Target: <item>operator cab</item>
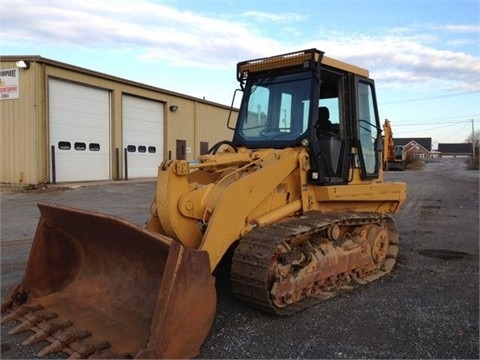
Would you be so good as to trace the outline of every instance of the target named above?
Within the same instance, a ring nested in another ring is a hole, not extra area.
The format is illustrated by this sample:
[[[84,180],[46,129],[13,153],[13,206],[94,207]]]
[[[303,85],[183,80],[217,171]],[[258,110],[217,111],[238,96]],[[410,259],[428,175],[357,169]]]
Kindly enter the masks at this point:
[[[307,72],[287,74],[275,72],[258,76],[249,76],[242,101],[235,134],[235,140],[250,148],[281,148],[298,145],[308,132],[309,118],[309,106],[312,89],[312,74]]]
[[[311,165],[310,182],[320,184],[347,184],[350,180],[350,167],[362,167],[362,178],[373,178],[378,177],[381,131],[375,101],[373,81],[368,78],[368,71],[328,58],[323,58],[323,53],[313,49],[302,52],[239,63],[237,67],[238,79],[244,93],[241,104],[234,135],[233,144],[253,149],[258,148],[281,148],[301,146],[307,146],[311,155]]]

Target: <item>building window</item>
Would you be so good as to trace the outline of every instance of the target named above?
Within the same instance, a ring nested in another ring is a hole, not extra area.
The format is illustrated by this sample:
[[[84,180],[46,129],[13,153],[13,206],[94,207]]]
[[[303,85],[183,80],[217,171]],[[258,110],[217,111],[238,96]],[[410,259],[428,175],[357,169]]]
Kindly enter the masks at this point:
[[[81,151],[85,151],[86,149],[86,143],[82,142],[75,142],[74,147],[75,150]]]
[[[96,143],[90,143],[89,146],[89,150],[92,151],[100,151],[100,144]]]
[[[58,148],[61,150],[70,150],[71,148],[71,143],[67,141],[60,141],[58,144]]]

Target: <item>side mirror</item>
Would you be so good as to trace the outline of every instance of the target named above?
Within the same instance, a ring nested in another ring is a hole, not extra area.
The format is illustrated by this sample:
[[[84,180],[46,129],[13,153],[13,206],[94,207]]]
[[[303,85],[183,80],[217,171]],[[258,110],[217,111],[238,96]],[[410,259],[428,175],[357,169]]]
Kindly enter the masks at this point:
[[[243,90],[241,89],[236,89],[234,92],[230,108],[230,110],[227,122],[227,128],[229,128],[231,130],[235,130],[235,123],[233,126],[231,125],[230,124],[232,112],[237,94],[237,92],[242,92],[243,94]]]

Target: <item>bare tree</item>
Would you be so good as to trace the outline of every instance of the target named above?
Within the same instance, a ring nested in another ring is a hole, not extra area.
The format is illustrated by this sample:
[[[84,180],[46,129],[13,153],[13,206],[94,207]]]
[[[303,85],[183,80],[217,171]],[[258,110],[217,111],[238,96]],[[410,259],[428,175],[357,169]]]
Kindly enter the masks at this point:
[[[476,152],[478,153],[480,145],[480,130],[477,130],[475,131],[469,135],[465,141],[465,142],[473,144]]]

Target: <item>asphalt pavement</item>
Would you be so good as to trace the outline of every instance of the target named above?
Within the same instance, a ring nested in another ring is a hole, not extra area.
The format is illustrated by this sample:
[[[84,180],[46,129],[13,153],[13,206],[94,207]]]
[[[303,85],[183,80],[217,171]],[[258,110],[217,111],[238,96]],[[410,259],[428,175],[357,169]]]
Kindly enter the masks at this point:
[[[467,171],[462,159],[446,159],[433,163],[427,163],[424,168],[416,171],[390,172],[385,175],[387,180],[407,182],[408,190],[407,202],[398,214],[394,215],[400,234],[400,249],[396,265],[390,275],[380,280],[288,317],[275,317],[256,310],[233,296],[227,272],[218,273],[216,281],[218,303],[216,317],[211,331],[201,350],[200,358],[332,358],[425,359],[479,359],[479,171]],[[60,204],[117,215],[139,225],[144,224],[149,214],[149,207],[156,185],[154,180],[58,185],[30,190],[1,186],[1,287],[3,296],[10,285],[21,279],[39,214],[35,204],[41,202]],[[8,330],[14,325],[2,325],[1,344],[2,358],[35,358],[37,352],[46,345],[25,347],[20,344],[30,334],[8,335]],[[60,353],[50,358],[64,358],[67,354]]]

